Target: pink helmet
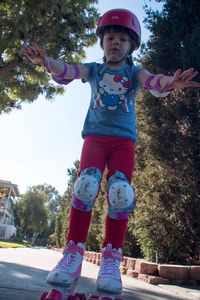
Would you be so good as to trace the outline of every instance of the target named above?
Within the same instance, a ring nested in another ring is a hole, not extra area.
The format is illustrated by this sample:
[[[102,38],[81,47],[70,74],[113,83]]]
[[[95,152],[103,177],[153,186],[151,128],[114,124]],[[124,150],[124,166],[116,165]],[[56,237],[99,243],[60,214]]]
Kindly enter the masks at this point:
[[[138,49],[140,45],[141,41],[141,27],[138,18],[133,13],[128,10],[124,9],[114,9],[107,11],[99,20],[97,26],[96,34],[101,38],[105,27],[110,26],[120,26],[125,28],[128,29],[132,37],[134,37],[135,43],[135,49]],[[133,48],[132,51],[134,50]]]

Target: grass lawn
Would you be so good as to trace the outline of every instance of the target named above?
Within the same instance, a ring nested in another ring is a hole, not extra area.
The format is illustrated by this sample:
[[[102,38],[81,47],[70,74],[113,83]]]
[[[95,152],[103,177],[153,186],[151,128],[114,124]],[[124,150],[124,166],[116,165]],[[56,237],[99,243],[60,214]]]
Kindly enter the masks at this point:
[[[21,243],[6,241],[1,241],[0,239],[0,248],[20,248],[29,246],[26,244],[28,243]]]

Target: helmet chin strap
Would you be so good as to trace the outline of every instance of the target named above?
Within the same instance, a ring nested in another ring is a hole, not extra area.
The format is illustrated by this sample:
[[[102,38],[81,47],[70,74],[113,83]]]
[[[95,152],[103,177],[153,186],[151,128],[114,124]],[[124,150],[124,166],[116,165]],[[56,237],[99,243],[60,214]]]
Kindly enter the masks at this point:
[[[128,49],[125,55],[120,59],[116,61],[117,60],[113,61],[109,60],[110,61],[106,61],[106,65],[107,64],[113,65],[118,64],[125,60],[129,55],[129,53],[130,49]]]
[[[118,64],[125,60],[127,56],[126,54],[124,57],[119,60],[112,61],[110,60],[106,61],[107,64],[113,65]]]

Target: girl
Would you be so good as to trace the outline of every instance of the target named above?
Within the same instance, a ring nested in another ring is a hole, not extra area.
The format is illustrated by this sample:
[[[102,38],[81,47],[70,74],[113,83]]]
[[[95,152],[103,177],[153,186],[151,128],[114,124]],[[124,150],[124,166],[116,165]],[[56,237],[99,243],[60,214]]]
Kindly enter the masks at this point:
[[[42,65],[44,69],[50,73],[55,81],[61,84],[67,84],[75,79],[80,79],[84,82],[89,82],[91,87],[91,100],[82,133],[84,140],[80,162],[80,171],[74,186],[74,195],[72,199],[67,242],[63,257],[48,275],[47,282],[52,284],[69,286],[80,277],[85,243],[91,219],[92,208],[97,197],[103,173],[106,167],[108,171],[106,176],[107,180],[107,197],[108,211],[105,223],[105,230],[99,274],[97,280],[97,288],[102,291],[121,293],[122,285],[119,267],[123,257],[122,252],[129,215],[135,206],[134,188],[130,185],[134,166],[134,146],[137,139],[134,102],[138,89],[144,87],[157,97],[166,97],[172,89],[191,87],[199,87],[200,84],[191,80],[198,74],[192,68],[185,71],[177,70],[173,76],[166,76],[162,74],[153,74],[146,70],[133,64],[131,56],[133,51],[139,48],[141,41],[141,29],[137,17],[130,11],[123,9],[114,9],[105,13],[100,19],[97,25],[97,35],[100,39],[100,45],[104,52],[104,63],[100,64],[96,63],[80,64],[76,65],[53,59],[46,56],[45,51],[35,44],[30,45],[25,48],[24,53],[33,63]]]

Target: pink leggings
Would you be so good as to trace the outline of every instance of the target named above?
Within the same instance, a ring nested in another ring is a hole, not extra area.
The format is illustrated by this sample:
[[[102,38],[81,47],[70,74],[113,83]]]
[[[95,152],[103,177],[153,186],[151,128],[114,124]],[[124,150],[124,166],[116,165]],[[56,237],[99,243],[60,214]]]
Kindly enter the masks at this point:
[[[129,181],[131,181],[134,167],[134,143],[131,139],[105,136],[86,136],[84,139],[80,163],[80,173],[83,169],[93,167],[97,168],[101,171],[102,175],[106,167],[107,171],[106,177],[107,181],[117,171],[119,171],[126,175]],[[77,243],[78,242],[85,243],[91,219],[91,212],[86,212],[80,211],[72,207],[70,213],[69,228],[67,236],[67,241],[72,240]],[[110,242],[114,248],[122,248],[124,243],[125,236],[128,220],[126,219],[119,220],[111,219],[107,214],[105,225],[105,231],[103,243],[103,247]]]

